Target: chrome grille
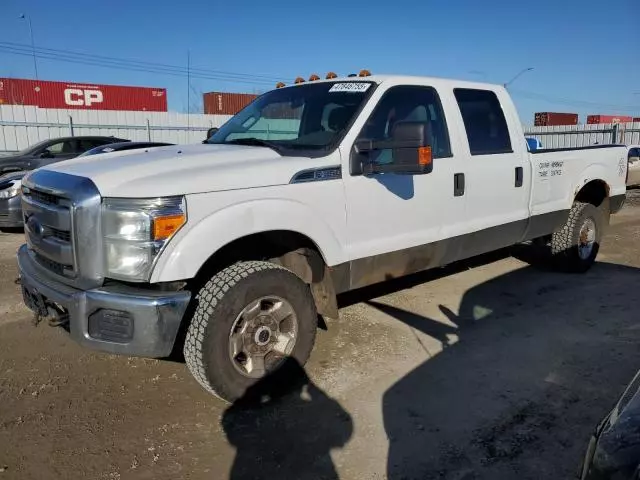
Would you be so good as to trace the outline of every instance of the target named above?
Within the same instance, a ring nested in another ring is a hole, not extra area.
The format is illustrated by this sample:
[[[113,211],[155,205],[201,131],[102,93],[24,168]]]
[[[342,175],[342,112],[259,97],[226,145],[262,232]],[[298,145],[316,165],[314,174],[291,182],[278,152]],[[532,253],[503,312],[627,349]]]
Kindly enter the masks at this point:
[[[54,228],[50,228],[51,233],[51,237],[52,236],[64,242],[70,243],[71,241],[71,233],[70,231],[60,230]]]
[[[29,189],[22,199],[25,225],[25,231],[28,244],[35,254],[35,258],[41,265],[59,275],[74,277],[74,264],[73,245],[71,239],[71,215],[70,204],[60,197],[33,189]]]
[[[69,265],[64,265],[57,262],[51,260],[36,253],[34,255],[37,262],[41,265],[54,273],[58,275],[66,275],[65,271],[66,273],[73,268]]]
[[[35,190],[26,190],[23,194],[37,202],[46,205],[59,205],[61,199],[53,195],[43,192]]]
[[[44,274],[56,276],[62,282],[77,288],[93,288],[101,285],[103,280],[102,271],[103,263],[100,220],[101,200],[98,190],[92,182],[85,178],[47,170],[36,170],[23,178],[22,205],[25,227],[25,236],[31,257]]]

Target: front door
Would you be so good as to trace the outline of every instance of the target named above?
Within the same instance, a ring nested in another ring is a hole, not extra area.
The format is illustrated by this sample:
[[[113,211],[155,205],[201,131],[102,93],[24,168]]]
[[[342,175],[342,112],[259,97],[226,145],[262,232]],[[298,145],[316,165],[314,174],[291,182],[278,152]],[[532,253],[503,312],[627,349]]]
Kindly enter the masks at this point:
[[[34,154],[34,158],[29,161],[28,168],[34,169],[53,163],[73,158],[78,155],[77,148],[78,150],[77,139],[66,139],[52,143]]]
[[[351,288],[356,288],[421,270],[446,262],[447,245],[445,240],[450,234],[451,227],[464,219],[465,196],[454,196],[453,181],[454,173],[464,171],[460,159],[453,156],[445,117],[438,93],[434,88],[426,86],[405,86],[392,87],[384,92],[356,139],[387,140],[391,138],[395,123],[399,121],[414,121],[426,123],[433,155],[433,172],[421,175],[395,174],[351,175],[347,168],[343,174],[347,203],[348,254],[351,260]],[[393,163],[392,150],[369,152],[367,160],[378,163]],[[355,155],[353,149],[342,154]]]

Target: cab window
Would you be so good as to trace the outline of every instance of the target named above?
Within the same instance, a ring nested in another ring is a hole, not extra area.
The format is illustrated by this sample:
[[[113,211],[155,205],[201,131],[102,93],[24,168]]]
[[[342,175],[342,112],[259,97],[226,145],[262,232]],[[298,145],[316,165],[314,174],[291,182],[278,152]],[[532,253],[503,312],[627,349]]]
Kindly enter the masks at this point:
[[[399,86],[390,88],[379,101],[360,134],[358,139],[377,140],[391,140],[395,126],[398,122],[407,121],[421,122],[425,124],[432,152],[434,158],[450,157],[451,153],[449,137],[446,123],[440,100],[436,90],[431,87],[413,86]],[[393,151],[389,149],[372,152],[371,161],[380,164],[393,163]]]
[[[471,155],[483,155],[509,153],[513,152],[507,123],[499,101],[495,93],[487,90],[465,89],[453,89],[463,119]]]

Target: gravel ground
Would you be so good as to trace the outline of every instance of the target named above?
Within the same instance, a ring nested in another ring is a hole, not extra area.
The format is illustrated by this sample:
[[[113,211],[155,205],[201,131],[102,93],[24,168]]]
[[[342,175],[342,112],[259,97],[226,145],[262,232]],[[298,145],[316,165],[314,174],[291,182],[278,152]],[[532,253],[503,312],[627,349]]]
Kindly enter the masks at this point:
[[[595,268],[581,277],[544,271],[503,253],[342,296],[341,319],[320,330],[315,350],[307,368],[310,385],[273,405],[249,412],[224,404],[202,391],[181,363],[106,355],[82,349],[69,340],[64,331],[33,323],[20,301],[14,256],[22,235],[0,232],[0,341],[0,479],[238,479],[242,478],[441,479],[505,479],[574,478],[593,427],[606,414],[640,365],[639,295],[640,194],[633,191],[623,212],[615,216]]]

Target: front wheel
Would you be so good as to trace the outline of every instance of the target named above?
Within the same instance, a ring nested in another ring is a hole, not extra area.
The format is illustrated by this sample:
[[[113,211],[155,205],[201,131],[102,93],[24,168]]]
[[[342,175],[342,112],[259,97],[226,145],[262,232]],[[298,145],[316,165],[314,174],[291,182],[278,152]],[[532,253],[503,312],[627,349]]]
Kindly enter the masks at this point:
[[[309,287],[290,271],[278,265],[263,261],[239,262],[215,274],[198,292],[195,299],[196,304],[184,345],[184,355],[187,366],[198,382],[207,390],[225,401],[232,402],[241,398],[249,388],[259,383],[266,389],[263,393],[268,394],[268,383],[264,378],[283,367],[287,358],[293,358],[302,366],[307,360],[313,347],[317,324],[317,315],[314,302]]]
[[[597,256],[604,229],[607,224],[603,206],[597,207],[589,203],[575,202],[572,207],[567,221],[563,227],[552,235],[551,244],[551,251],[553,258],[563,270],[579,273],[586,272],[593,264]]]

